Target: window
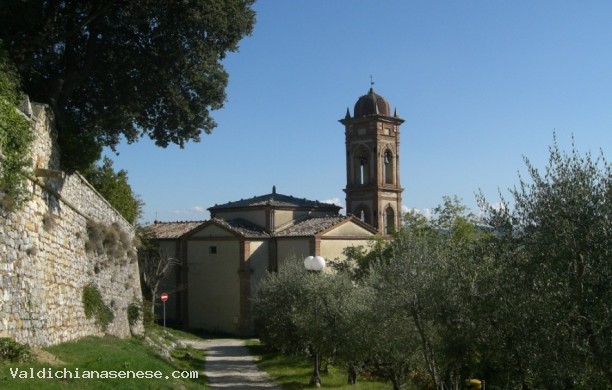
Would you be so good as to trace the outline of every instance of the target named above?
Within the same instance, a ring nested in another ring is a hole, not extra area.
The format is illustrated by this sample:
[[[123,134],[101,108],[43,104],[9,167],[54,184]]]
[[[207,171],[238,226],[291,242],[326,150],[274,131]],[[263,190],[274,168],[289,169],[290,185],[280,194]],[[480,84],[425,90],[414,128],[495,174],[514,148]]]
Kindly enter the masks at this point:
[[[385,216],[385,234],[390,234],[394,232],[395,230],[395,221],[394,210],[390,206],[386,209]]]
[[[367,206],[360,204],[353,210],[355,210],[353,214],[363,222],[370,224],[371,222],[370,214]]]
[[[393,161],[393,157],[392,153],[388,150],[387,150],[384,155],[384,171],[383,169],[384,177],[384,183],[387,184],[393,184],[394,180],[393,181],[394,177],[393,172],[394,172]]]
[[[209,249],[209,254],[217,254],[217,246],[210,246]]]
[[[367,165],[367,156],[363,156],[359,158],[359,179],[358,181],[360,185],[364,185],[366,183]]]

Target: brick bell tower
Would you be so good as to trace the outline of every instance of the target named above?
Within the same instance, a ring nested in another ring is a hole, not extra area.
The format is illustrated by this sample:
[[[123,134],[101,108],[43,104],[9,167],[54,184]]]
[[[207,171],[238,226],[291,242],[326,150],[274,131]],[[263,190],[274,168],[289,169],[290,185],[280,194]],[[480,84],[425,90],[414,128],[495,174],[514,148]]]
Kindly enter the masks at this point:
[[[348,107],[345,117],[338,121],[345,126],[347,184],[345,189],[347,214],[354,215],[378,230],[379,234],[385,235],[394,232],[401,223],[402,189],[400,185],[399,163],[400,125],[405,121],[398,117],[396,109],[392,117],[388,101],[370,88],[369,92],[358,99],[354,107],[354,116],[351,117]]]

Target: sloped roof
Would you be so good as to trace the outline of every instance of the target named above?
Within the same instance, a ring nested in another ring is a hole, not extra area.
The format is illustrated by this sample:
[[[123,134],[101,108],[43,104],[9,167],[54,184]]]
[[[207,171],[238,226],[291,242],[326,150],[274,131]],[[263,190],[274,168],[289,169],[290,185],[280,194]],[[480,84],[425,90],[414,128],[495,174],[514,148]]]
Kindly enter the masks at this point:
[[[218,218],[214,218],[210,221],[220,225],[244,237],[249,238],[255,238],[270,237],[270,235],[266,232],[264,228],[245,220],[241,218],[234,219],[230,220],[226,220]]]
[[[161,222],[155,221],[154,224],[147,226],[146,229],[150,231],[156,238],[161,239],[174,239],[179,238],[203,224],[206,221],[187,221],[165,222]]]
[[[351,217],[337,216],[333,216],[329,217],[320,217],[310,218],[296,224],[274,234],[279,237],[302,236],[311,236],[317,234],[326,230],[337,224],[338,224]]]
[[[267,206],[299,208],[324,208],[338,210],[342,207],[333,204],[293,197],[293,196],[276,193],[274,188],[273,192],[265,195],[256,196],[248,199],[242,199],[238,201],[229,202],[224,204],[218,205],[208,208],[211,211],[224,209],[237,208],[243,208]]]
[[[214,218],[207,221],[188,221],[166,222],[161,222],[155,221],[154,224],[145,227],[158,239],[178,239],[208,224],[216,224],[243,237],[250,238],[258,238],[270,236],[262,227],[240,218],[230,220],[226,220],[218,218]]]
[[[353,216],[327,216],[309,218],[288,227],[273,234],[268,233],[264,228],[241,218],[226,220],[219,218],[214,218],[208,221],[156,222],[152,225],[147,226],[157,239],[177,239],[202,228],[206,225],[211,224],[216,224],[242,237],[251,238],[290,237],[298,237],[313,236],[333,227],[348,220],[351,220],[370,229],[372,228],[362,223]]]

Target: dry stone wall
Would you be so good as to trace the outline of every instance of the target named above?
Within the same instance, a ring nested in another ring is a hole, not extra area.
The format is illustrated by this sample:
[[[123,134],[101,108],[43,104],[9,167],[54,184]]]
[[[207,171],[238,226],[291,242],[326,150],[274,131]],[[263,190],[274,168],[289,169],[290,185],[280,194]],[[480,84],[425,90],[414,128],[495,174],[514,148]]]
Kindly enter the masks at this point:
[[[83,288],[89,284],[95,285],[102,294],[104,302],[114,311],[114,320],[108,327],[105,333],[121,337],[142,333],[142,323],[138,322],[130,329],[127,314],[127,307],[141,300],[140,282],[135,252],[131,245],[135,229],[78,173],[57,175],[59,168],[59,154],[51,111],[44,105],[33,104],[31,110],[25,110],[35,131],[35,140],[32,146],[33,174],[30,180],[31,199],[19,210],[11,212],[0,208],[0,337],[10,337],[19,342],[40,346],[51,345],[91,335],[100,335],[104,333],[93,318],[86,318],[82,298]],[[98,237],[98,245],[92,245],[92,234],[101,234],[95,230],[112,225],[110,238]],[[119,250],[108,253],[102,249],[114,239],[119,241]]]

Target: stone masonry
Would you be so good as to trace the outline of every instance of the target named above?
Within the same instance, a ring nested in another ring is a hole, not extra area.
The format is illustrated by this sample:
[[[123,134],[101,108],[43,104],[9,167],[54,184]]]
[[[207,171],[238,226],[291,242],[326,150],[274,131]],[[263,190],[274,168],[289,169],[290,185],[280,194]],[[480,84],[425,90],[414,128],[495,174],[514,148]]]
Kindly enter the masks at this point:
[[[141,321],[130,329],[127,316],[128,305],[141,301],[140,281],[134,248],[129,249],[131,256],[115,256],[86,247],[90,237],[88,229],[93,223],[103,226],[114,225],[115,230],[130,241],[134,236],[134,228],[78,173],[68,175],[59,172],[59,155],[51,110],[46,105],[32,104],[32,109],[24,111],[31,121],[36,134],[32,147],[33,172],[29,180],[30,198],[19,210],[12,212],[0,208],[0,337],[10,337],[19,342],[39,346],[46,346],[80,338],[87,335],[103,335],[94,318],[86,319],[82,299],[83,288],[91,283],[98,287],[106,304],[113,310],[115,317],[105,333],[124,338],[132,333],[141,334],[143,330]]]

